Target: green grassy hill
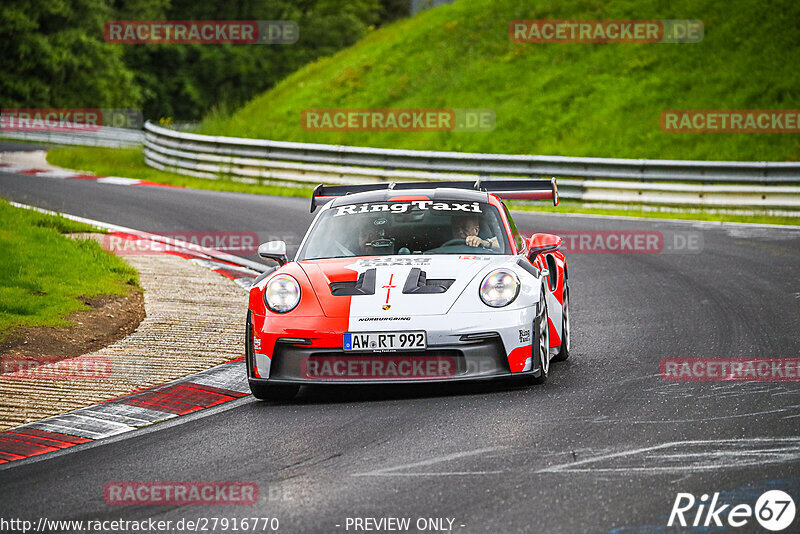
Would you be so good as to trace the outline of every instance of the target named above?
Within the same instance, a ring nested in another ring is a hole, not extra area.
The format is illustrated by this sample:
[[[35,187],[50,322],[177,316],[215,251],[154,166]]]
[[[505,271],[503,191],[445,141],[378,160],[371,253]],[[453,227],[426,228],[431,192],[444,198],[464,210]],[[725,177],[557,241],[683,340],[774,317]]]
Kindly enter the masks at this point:
[[[580,156],[728,160],[800,160],[800,133],[664,133],[658,121],[664,109],[800,109],[800,3],[795,0],[533,0],[461,0],[375,31],[349,49],[306,66],[228,117],[208,117],[201,127],[204,133],[281,140],[399,148]],[[508,37],[508,23],[515,19],[701,19],[705,26],[705,40],[695,44],[515,44]],[[299,118],[304,108],[488,108],[496,111],[497,123],[494,132],[380,133],[325,133],[304,131]]]

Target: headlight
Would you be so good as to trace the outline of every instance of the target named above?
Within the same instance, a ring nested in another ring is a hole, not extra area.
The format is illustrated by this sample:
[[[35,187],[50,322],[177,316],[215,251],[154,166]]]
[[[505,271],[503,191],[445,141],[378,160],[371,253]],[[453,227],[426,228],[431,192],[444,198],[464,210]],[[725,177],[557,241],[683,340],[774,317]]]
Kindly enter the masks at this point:
[[[481,284],[479,293],[482,301],[487,305],[493,307],[503,307],[513,302],[519,292],[520,286],[518,278],[513,272],[505,270],[497,270],[487,275],[483,280]]]
[[[285,313],[290,311],[296,307],[300,300],[301,294],[300,287],[296,279],[289,275],[278,275],[271,280],[267,285],[264,294],[264,299],[267,306],[271,311],[278,313]]]

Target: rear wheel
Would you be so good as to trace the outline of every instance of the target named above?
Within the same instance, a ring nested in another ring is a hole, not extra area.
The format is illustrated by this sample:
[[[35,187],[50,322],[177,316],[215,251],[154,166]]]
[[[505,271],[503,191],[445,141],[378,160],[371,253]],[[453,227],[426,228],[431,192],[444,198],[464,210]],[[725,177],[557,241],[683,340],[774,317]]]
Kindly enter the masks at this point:
[[[561,345],[558,353],[553,357],[553,361],[564,361],[569,357],[570,349],[570,326],[569,303],[569,291],[565,281],[563,297],[562,320]]]
[[[250,382],[249,386],[252,393],[255,398],[259,400],[269,400],[284,401],[293,399],[299,391],[300,385],[280,385],[258,384]]]

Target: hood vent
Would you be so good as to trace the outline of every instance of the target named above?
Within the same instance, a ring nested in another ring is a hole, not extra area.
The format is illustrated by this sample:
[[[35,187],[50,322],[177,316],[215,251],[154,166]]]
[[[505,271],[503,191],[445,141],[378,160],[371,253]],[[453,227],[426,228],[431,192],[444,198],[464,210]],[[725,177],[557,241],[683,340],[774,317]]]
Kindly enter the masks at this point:
[[[446,292],[455,280],[453,279],[427,279],[425,272],[418,268],[413,268],[410,272],[403,289],[403,294],[434,294]]]
[[[375,295],[376,273],[376,269],[372,268],[365,271],[359,275],[357,281],[339,282],[334,282],[330,283],[331,293],[335,296]]]

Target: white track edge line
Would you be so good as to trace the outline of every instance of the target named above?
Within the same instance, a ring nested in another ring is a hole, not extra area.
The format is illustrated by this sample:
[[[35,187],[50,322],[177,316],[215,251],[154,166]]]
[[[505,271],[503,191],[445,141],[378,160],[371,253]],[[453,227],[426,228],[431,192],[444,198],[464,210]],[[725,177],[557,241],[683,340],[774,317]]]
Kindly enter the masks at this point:
[[[59,216],[106,230],[131,234],[151,240],[168,244],[203,254],[211,258],[225,261],[249,268],[260,273],[264,272],[268,267],[265,265],[220,251],[200,246],[159,235],[105,222],[73,215],[66,213],[53,211],[21,203],[9,201],[12,206],[24,209],[28,209],[46,214]]]

